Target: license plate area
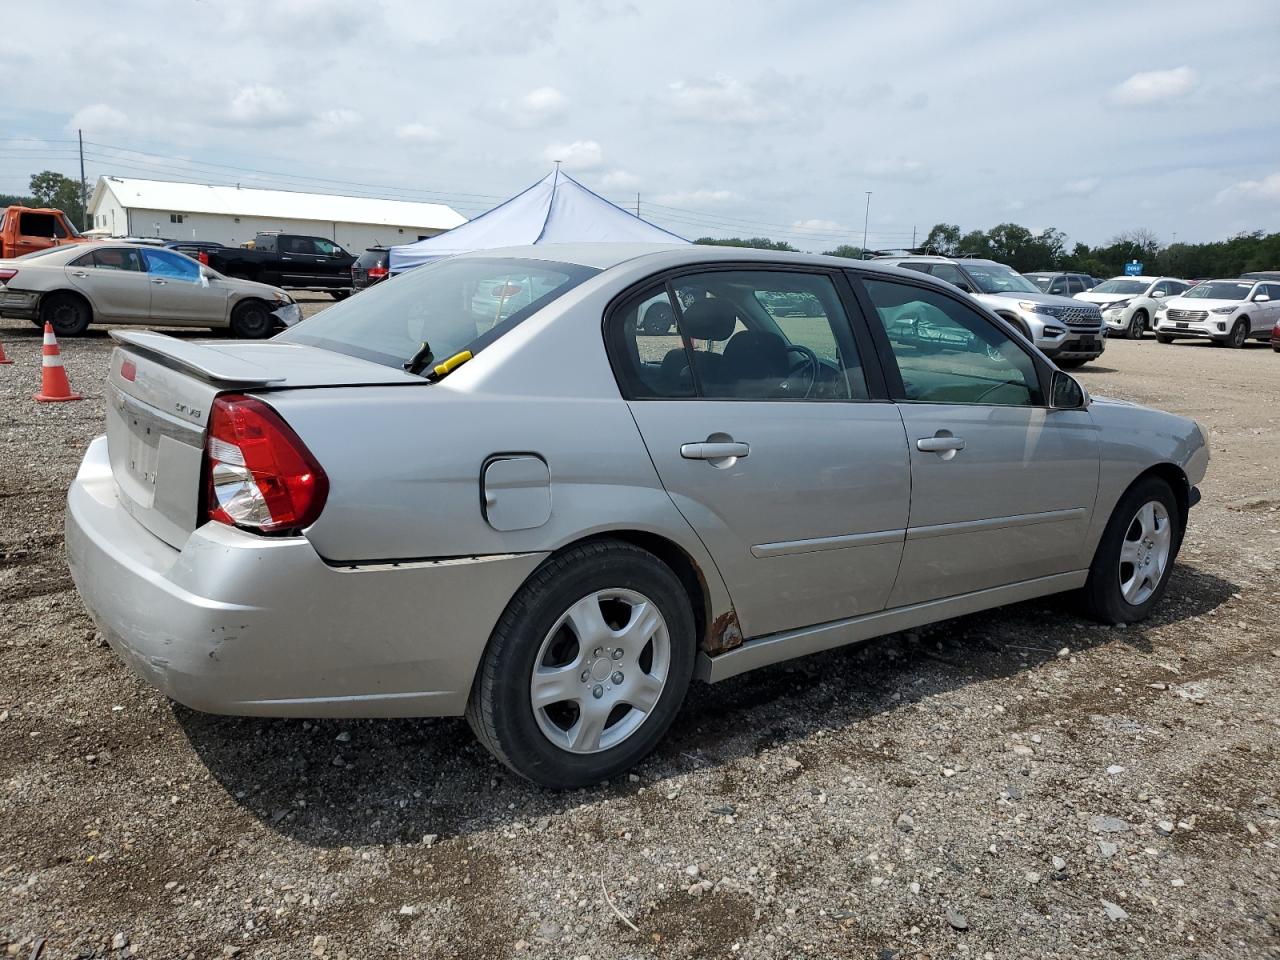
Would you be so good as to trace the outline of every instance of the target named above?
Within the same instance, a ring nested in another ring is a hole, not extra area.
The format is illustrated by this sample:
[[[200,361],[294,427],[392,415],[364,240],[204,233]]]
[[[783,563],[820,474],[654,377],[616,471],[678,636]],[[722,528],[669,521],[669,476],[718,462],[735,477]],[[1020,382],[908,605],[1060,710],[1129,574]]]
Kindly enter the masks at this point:
[[[1175,322],[1178,329],[1186,329],[1189,327],[1189,323],[1184,321]]]

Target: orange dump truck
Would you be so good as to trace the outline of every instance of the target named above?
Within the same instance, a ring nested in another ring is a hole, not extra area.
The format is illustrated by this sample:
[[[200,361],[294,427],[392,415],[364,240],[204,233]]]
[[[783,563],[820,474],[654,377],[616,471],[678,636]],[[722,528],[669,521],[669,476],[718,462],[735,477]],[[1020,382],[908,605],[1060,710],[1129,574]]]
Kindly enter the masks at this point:
[[[87,242],[61,210],[50,208],[33,208],[22,206],[10,206],[0,211],[0,259],[9,259],[39,250],[71,243]]]

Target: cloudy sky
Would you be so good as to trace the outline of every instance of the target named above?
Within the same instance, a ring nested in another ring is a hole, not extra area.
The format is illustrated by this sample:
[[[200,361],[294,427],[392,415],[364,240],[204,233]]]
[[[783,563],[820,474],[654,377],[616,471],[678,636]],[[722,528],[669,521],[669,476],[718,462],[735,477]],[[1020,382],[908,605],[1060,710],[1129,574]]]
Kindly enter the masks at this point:
[[[812,250],[861,240],[867,190],[871,191],[870,244],[901,247],[940,220],[981,229],[1005,221],[1064,230],[1072,240],[1099,243],[1132,226],[1152,228],[1163,240],[1210,240],[1253,229],[1280,230],[1280,13],[1273,0],[1180,3],[884,2],[712,2],[708,0],[468,0],[464,3],[356,0],[119,0],[106,4],[8,0],[3,32],[47,41],[0,45],[0,192],[22,192],[30,173],[47,167],[78,175],[73,137],[84,129],[90,178],[101,173],[445,201],[471,217],[543,176],[554,161],[611,199],[633,205],[639,192],[644,215],[687,237],[766,234]]]

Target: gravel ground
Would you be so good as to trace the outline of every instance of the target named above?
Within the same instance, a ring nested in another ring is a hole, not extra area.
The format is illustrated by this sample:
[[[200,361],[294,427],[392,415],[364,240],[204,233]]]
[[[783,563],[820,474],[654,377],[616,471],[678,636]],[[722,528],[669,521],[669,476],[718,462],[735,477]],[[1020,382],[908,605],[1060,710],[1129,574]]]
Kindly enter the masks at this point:
[[[226,718],[188,712],[133,678],[100,642],[71,585],[62,552],[63,495],[87,442],[101,430],[108,341],[101,332],[62,344],[67,370],[84,403],[37,406],[39,332],[24,322],[0,321],[0,339],[15,365],[0,368],[0,943],[14,957],[579,957],[1280,957],[1280,625],[1273,609],[1280,540],[1280,358],[1267,349],[1117,342],[1079,375],[1090,389],[1195,416],[1210,430],[1213,462],[1166,600],[1144,626],[1106,629],[1077,618],[1059,600],[1027,603],[695,688],[667,741],[632,777],[592,790],[551,794],[515,780],[475,744],[463,720],[323,722]]]

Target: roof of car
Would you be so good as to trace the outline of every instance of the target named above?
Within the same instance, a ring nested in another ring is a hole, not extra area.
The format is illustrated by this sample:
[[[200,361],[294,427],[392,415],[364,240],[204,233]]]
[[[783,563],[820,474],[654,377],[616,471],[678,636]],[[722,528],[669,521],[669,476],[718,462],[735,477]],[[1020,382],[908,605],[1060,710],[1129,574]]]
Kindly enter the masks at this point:
[[[569,244],[541,244],[473,251],[459,256],[482,258],[494,257],[539,260],[572,264],[604,270],[642,258],[661,258],[682,263],[716,262],[728,260],[807,264],[849,269],[868,269],[898,272],[889,261],[896,260],[919,259],[914,257],[861,260],[817,254],[698,244],[573,243]]]

